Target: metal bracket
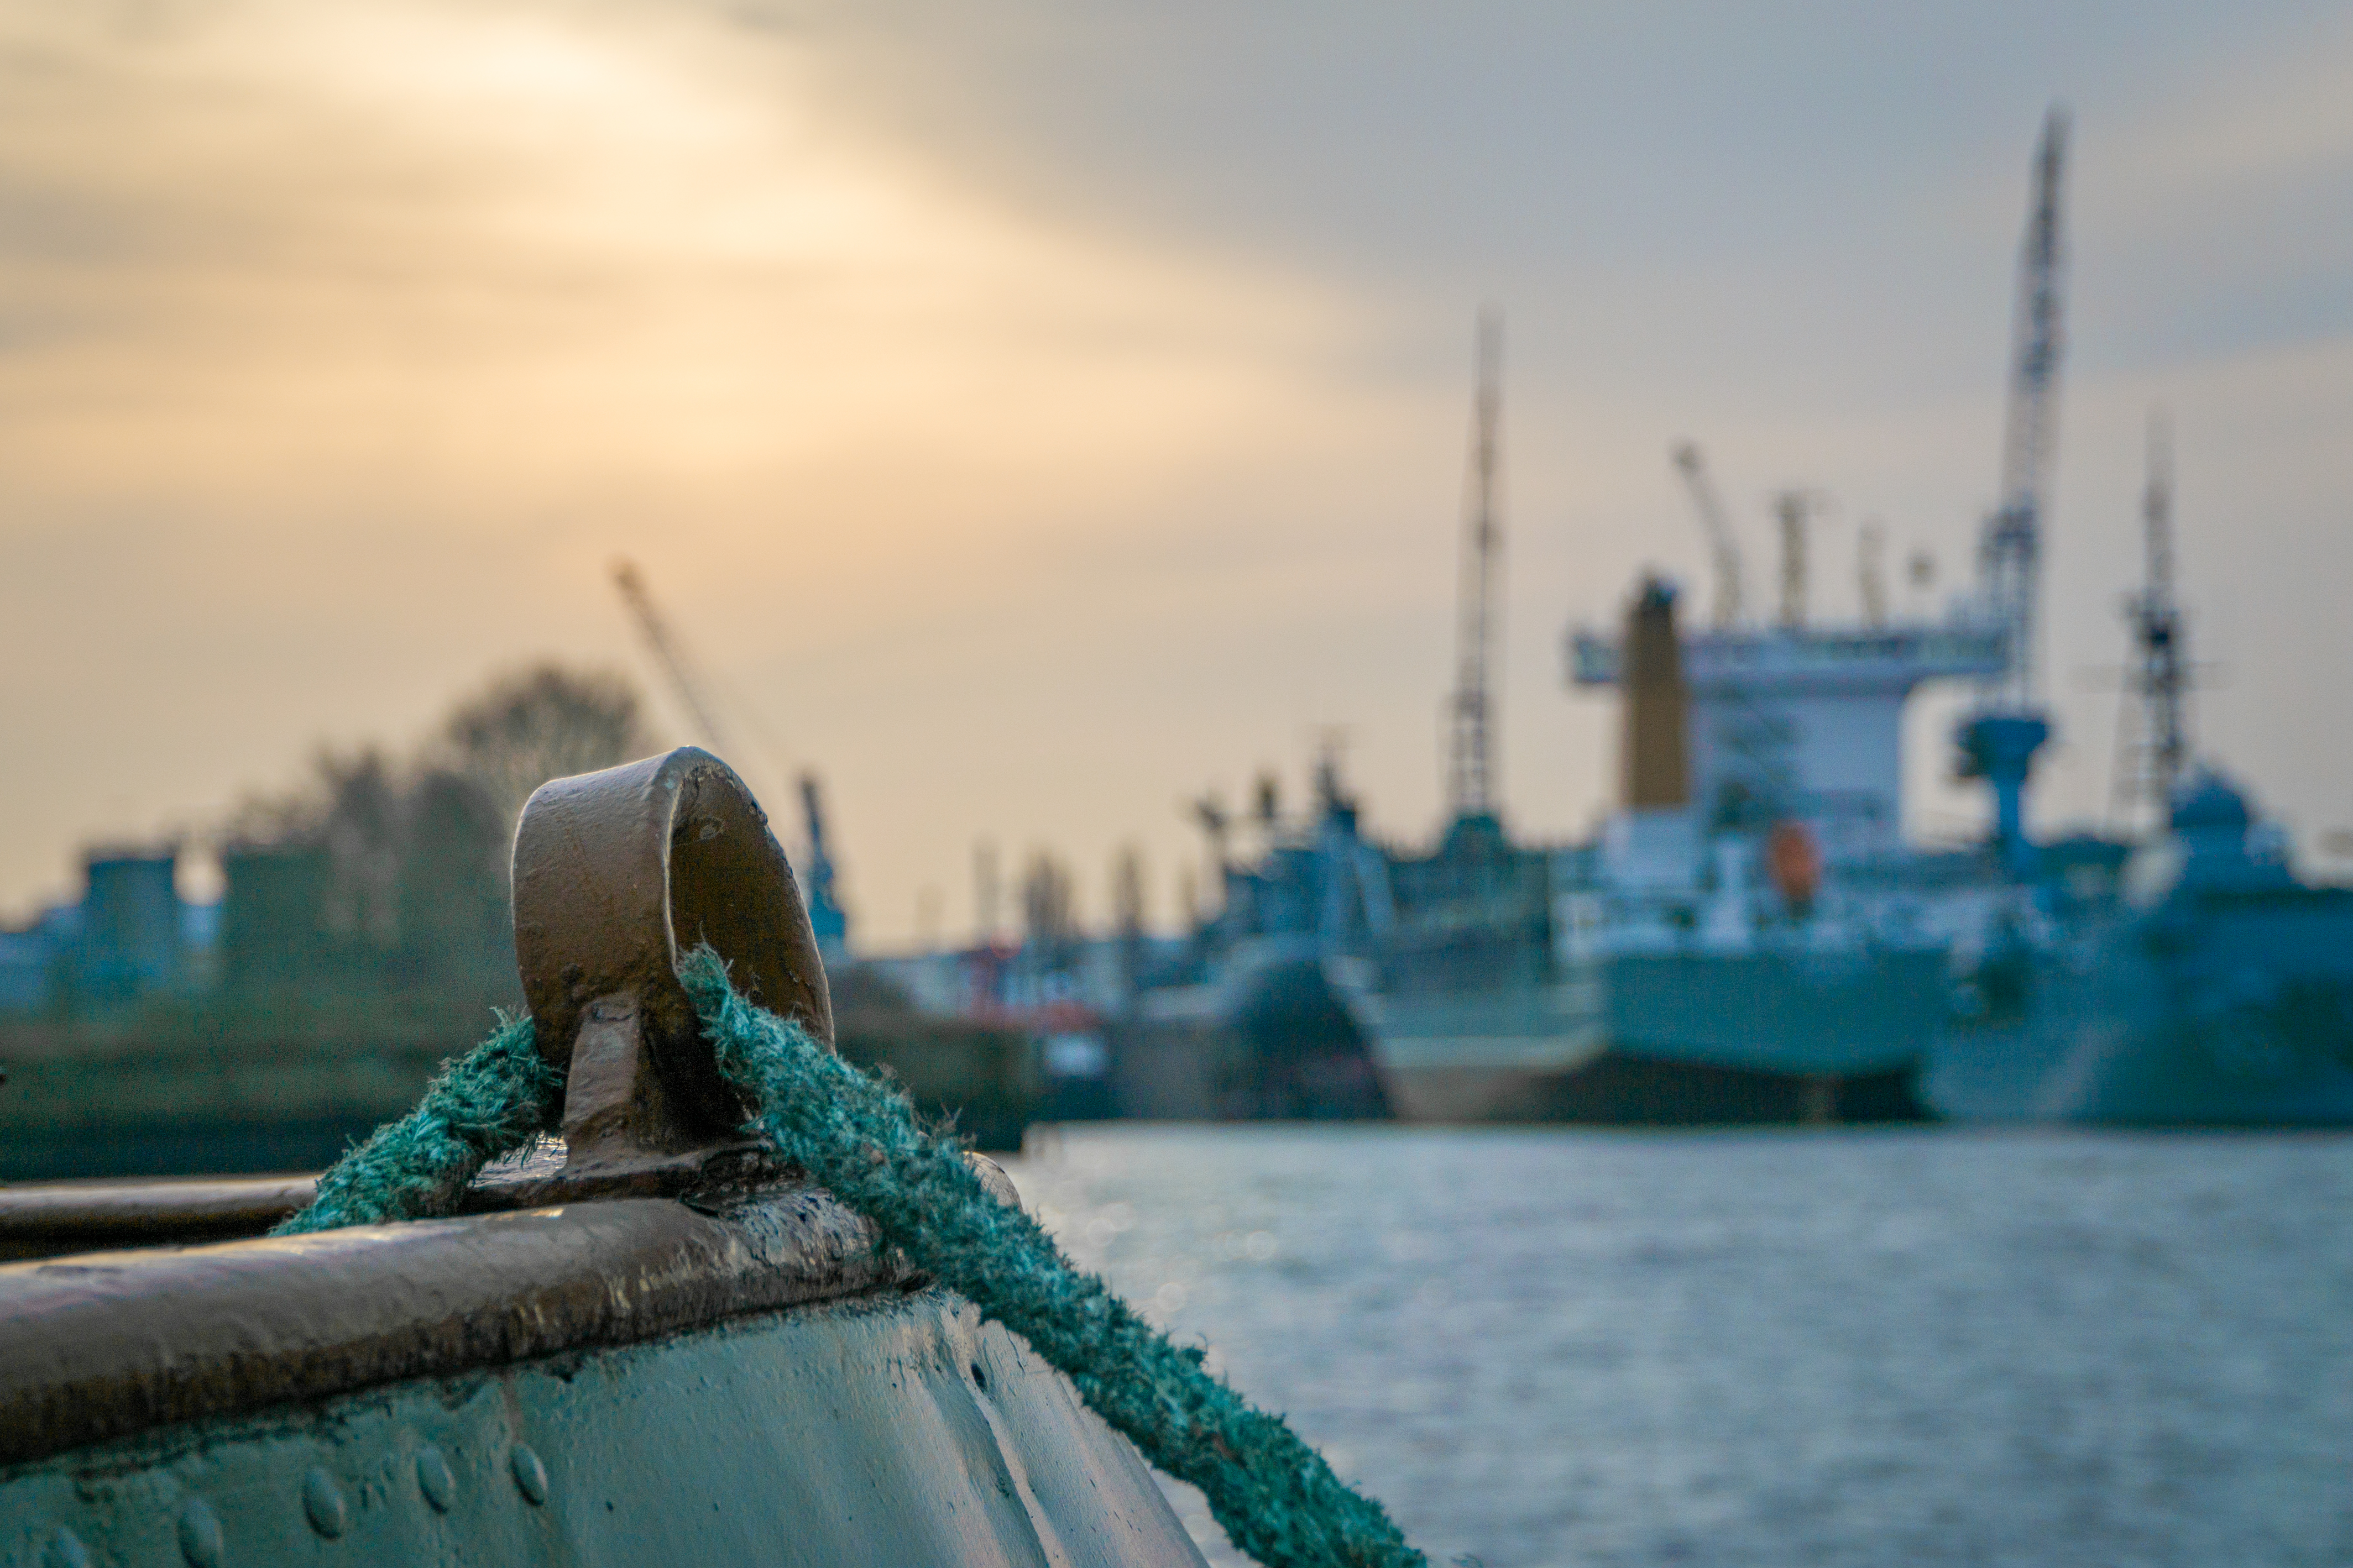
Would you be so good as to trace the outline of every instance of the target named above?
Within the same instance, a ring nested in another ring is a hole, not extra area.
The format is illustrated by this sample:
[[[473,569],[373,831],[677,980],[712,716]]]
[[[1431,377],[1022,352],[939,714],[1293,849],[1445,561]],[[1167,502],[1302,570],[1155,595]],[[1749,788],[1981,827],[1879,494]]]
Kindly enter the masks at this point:
[[[784,853],[750,791],[723,762],[699,748],[682,747],[665,755],[543,784],[527,803],[517,832],[513,865],[516,952],[541,1054],[568,1074],[560,1127],[568,1150],[562,1179],[602,1185],[700,1166],[712,1152],[739,1148],[745,1109],[720,1076],[675,969],[681,952],[708,942],[728,963],[736,987],[829,1045],[833,1027],[826,977],[804,904]]]

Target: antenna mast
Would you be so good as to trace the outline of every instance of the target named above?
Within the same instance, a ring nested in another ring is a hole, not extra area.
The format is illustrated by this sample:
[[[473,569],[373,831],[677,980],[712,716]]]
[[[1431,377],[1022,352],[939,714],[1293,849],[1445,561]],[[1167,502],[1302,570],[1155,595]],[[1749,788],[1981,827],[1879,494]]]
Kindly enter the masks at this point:
[[[1454,818],[1493,814],[1493,653],[1497,617],[1494,591],[1501,545],[1495,502],[1500,395],[1501,319],[1491,308],[1481,312],[1476,333],[1477,389],[1458,622],[1458,680],[1450,705],[1451,734],[1449,798]]]
[[[2137,699],[2140,719],[2138,742],[2130,766],[2118,769],[2116,792],[2120,805],[2137,795],[2152,804],[2161,831],[2175,787],[2188,762],[2187,694],[2189,683],[2185,618],[2176,597],[2172,513],[2173,484],[2169,425],[2162,409],[2152,409],[2148,423],[2147,483],[2144,499],[2146,579],[2142,591],[2127,599],[2125,615],[2133,637],[2135,662],[2127,677],[2129,692]]]
[[[1779,626],[1792,631],[1802,629],[1806,623],[1809,573],[1807,528],[1810,510],[1815,498],[1802,489],[1789,489],[1775,497],[1775,510],[1780,531],[1782,552],[1780,586]]]

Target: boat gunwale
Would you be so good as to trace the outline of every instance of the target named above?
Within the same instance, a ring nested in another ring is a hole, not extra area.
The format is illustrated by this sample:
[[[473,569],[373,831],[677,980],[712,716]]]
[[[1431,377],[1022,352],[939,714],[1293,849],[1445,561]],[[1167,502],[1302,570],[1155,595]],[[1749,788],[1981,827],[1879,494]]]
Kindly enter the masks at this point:
[[[885,1291],[912,1291],[928,1281],[878,1242],[876,1227],[820,1189],[802,1182],[729,1203],[638,1197],[186,1247],[88,1253],[0,1265],[0,1466],[14,1466],[177,1423],[237,1415],[420,1377],[445,1376],[571,1351],[638,1343],[753,1313]]]

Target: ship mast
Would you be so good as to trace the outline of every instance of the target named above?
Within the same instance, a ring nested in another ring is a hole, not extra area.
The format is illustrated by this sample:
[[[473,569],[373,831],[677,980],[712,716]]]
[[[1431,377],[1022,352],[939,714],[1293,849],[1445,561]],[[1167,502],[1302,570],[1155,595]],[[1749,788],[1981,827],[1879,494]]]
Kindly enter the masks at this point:
[[[1499,617],[1494,591],[1500,565],[1501,533],[1496,513],[1496,484],[1500,405],[1501,319],[1491,308],[1481,312],[1476,331],[1477,384],[1459,604],[1457,685],[1448,705],[1451,740],[1448,798],[1454,819],[1494,814],[1493,702],[1494,639]]]
[[[2189,760],[2187,699],[2189,681],[2185,619],[2176,597],[2172,513],[2173,480],[2168,425],[2162,409],[2152,409],[2148,425],[2147,473],[2144,500],[2146,579],[2142,591],[2127,599],[2125,615],[2134,643],[2134,663],[2127,676],[2128,689],[2137,703],[2139,731],[2129,766],[2118,768],[2116,792],[2119,805],[2137,796],[2150,803],[2162,831],[2175,787]]]

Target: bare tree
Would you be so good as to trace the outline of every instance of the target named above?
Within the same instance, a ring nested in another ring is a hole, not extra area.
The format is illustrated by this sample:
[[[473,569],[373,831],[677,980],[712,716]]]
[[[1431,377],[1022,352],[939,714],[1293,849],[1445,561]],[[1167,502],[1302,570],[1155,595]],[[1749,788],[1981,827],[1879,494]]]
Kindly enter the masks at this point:
[[[391,944],[398,930],[397,892],[402,787],[383,751],[369,745],[346,755],[322,749],[314,760],[315,789],[325,803],[322,833],[332,868],[328,908],[323,911],[326,927],[343,940],[377,948]]]
[[[505,882],[507,844],[502,825],[485,791],[470,777],[446,771],[427,771],[414,783],[405,803],[405,834],[398,891],[404,955],[413,980],[438,984],[485,972],[510,975],[512,961]]]
[[[649,752],[654,747],[642,720],[643,705],[638,690],[625,677],[610,671],[575,671],[547,663],[497,678],[479,695],[460,704],[447,720],[444,732],[453,769],[479,785],[510,831],[532,792],[546,780],[603,769]]]

